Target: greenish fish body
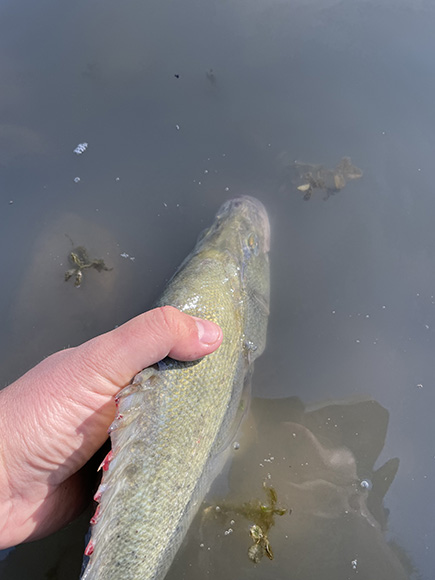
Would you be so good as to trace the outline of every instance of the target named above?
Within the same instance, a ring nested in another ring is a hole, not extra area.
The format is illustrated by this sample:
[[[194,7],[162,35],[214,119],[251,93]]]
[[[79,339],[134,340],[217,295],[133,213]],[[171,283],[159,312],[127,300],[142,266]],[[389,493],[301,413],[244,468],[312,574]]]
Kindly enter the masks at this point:
[[[215,476],[238,415],[243,389],[254,359],[264,350],[269,306],[269,222],[264,208],[258,200],[248,197],[241,197],[224,203],[211,227],[202,234],[192,252],[184,261],[168,285],[157,305],[171,305],[186,313],[217,322],[223,330],[223,343],[217,351],[195,363],[184,363],[169,359],[139,373],[118,396],[118,416],[111,428],[112,458],[102,478],[98,516],[92,528],[90,559],[82,580],[160,580],[164,577],[210,484]]]

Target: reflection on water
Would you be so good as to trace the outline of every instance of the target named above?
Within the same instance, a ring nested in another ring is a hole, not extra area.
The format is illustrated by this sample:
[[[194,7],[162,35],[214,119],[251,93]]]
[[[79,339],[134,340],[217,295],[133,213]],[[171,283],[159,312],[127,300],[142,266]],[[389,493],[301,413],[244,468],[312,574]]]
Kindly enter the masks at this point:
[[[201,510],[192,527],[190,536],[168,575],[169,580],[182,577],[205,578],[293,578],[299,580],[318,578],[346,580],[355,571],[362,580],[403,580],[412,576],[414,569],[404,549],[387,539],[388,512],[383,505],[385,495],[396,475],[399,459],[391,459],[376,470],[374,466],[383,448],[387,432],[388,412],[374,400],[352,403],[329,404],[312,411],[306,410],[298,398],[268,400],[255,399],[252,408],[252,417],[244,427],[239,450],[234,452],[229,477],[229,490],[224,499],[211,492],[214,507]],[[255,521],[255,514],[243,515],[243,509],[227,510],[228,505],[243,507],[250,498],[260,497],[268,510],[262,489],[263,481],[274,488],[280,506],[286,506],[289,513],[275,518],[268,535],[275,556],[272,562],[263,559],[257,566],[250,562],[247,554],[250,544],[249,529]]]

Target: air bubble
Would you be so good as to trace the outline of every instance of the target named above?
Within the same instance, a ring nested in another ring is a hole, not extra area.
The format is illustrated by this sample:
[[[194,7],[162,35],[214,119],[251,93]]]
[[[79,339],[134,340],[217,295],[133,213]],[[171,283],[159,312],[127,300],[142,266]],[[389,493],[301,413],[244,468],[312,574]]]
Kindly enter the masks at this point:
[[[357,559],[355,559],[351,561],[351,565],[353,570],[357,570],[358,563]]]

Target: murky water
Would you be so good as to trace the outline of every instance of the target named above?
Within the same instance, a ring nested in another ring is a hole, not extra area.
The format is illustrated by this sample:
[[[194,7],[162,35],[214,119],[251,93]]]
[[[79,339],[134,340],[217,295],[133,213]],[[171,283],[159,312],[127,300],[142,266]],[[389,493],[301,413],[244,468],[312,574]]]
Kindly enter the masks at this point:
[[[269,472],[279,501],[293,512],[277,518],[268,535],[276,558],[253,565],[247,557],[250,524],[239,515],[229,536],[227,520],[198,518],[170,573],[170,577],[339,579],[432,578],[435,561],[434,441],[435,257],[433,161],[435,152],[434,93],[435,10],[429,0],[362,1],[116,2],[80,2],[67,5],[49,0],[38,2],[3,2],[0,8],[0,231],[2,268],[0,354],[2,387],[54,350],[79,343],[122,322],[150,306],[220,204],[229,197],[247,193],[257,196],[266,206],[272,223],[272,295],[268,347],[256,366],[253,389],[257,398],[292,398],[275,408],[271,402],[255,402],[251,436],[243,439],[228,475],[216,484],[208,502],[267,500],[261,484]],[[77,579],[86,519],[51,538],[0,554],[0,578]],[[324,201],[325,193],[316,189],[306,202],[295,180],[294,160],[332,167],[347,155],[364,173]],[[88,271],[80,289],[63,279],[71,244],[87,246],[92,257],[104,258],[112,272]],[[82,155],[73,152],[80,143],[89,143]]]

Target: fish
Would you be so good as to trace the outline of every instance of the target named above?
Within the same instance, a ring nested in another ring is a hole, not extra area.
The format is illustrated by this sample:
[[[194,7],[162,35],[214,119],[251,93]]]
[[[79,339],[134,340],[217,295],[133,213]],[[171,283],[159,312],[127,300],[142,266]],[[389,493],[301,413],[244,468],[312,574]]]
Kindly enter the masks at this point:
[[[90,558],[81,580],[160,580],[164,578],[208,489],[224,463],[247,399],[254,360],[265,350],[270,292],[269,266],[270,228],[267,213],[262,203],[253,197],[243,196],[227,201],[219,210],[211,226],[201,234],[193,250],[183,262],[169,282],[156,306],[172,305],[183,312],[215,322],[222,327],[223,341],[218,350],[198,361],[181,362],[168,358],[142,371],[117,396],[118,415],[109,429],[112,449],[103,465],[103,478],[96,495],[99,504],[91,525],[91,539],[85,552]]]

